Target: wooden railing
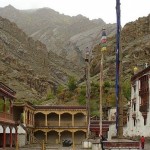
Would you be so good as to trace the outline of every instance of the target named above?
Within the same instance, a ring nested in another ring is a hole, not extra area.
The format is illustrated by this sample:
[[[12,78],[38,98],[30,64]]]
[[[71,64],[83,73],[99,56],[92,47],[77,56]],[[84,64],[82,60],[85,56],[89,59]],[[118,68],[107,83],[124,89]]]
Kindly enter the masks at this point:
[[[7,123],[11,123],[15,124],[16,123],[13,119],[13,115],[8,113],[0,112],[0,121],[3,122]]]
[[[9,120],[13,120],[13,115],[9,113],[0,112],[0,118]]]
[[[80,121],[76,122],[78,121],[74,122],[74,124],[73,126],[72,121],[61,121],[60,124],[61,127],[85,127],[87,125],[85,121]],[[47,124],[47,126],[52,127],[58,127],[59,125],[59,121],[48,121]],[[45,121],[35,121],[35,126],[37,127],[41,127],[45,126]]]
[[[148,112],[148,105],[141,105],[140,108],[140,112]]]

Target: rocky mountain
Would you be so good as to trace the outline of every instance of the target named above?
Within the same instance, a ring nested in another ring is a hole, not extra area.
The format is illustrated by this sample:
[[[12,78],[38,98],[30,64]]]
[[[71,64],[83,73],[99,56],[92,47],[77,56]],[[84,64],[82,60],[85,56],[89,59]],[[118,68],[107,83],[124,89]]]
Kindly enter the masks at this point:
[[[142,17],[133,22],[127,23],[124,27],[121,32],[121,42],[122,60],[122,64],[123,70],[124,80],[129,79],[129,81],[132,74],[133,76],[133,69],[136,65],[138,67],[139,71],[145,68],[145,64],[148,63],[149,66],[150,64],[150,15],[146,16],[148,17]],[[104,72],[105,76],[103,76],[109,80],[115,80],[115,51],[116,37],[114,36],[110,36],[112,37],[108,37],[107,50],[104,54],[105,59],[104,60]],[[93,51],[93,59],[91,63],[91,74],[94,76],[95,80],[98,80],[98,73],[100,72],[99,68],[101,53],[100,54],[101,45],[97,45]]]
[[[47,94],[47,92],[51,90],[55,91],[57,84],[66,84],[69,76],[74,76],[78,79],[80,75],[80,71],[78,72],[76,71],[81,69],[68,61],[67,61],[60,57],[58,59],[58,56],[52,52],[48,53],[47,49],[45,45],[39,41],[36,41],[32,38],[27,36],[22,30],[18,28],[16,24],[11,22],[7,19],[0,17],[0,80],[11,87],[17,91],[17,98],[20,99],[38,99]]]
[[[101,19],[91,20],[81,15],[73,17],[67,16],[48,8],[44,8],[33,10],[18,10],[9,5],[9,6],[0,9],[0,34],[0,80],[2,81],[17,91],[17,98],[26,100],[27,99],[39,99],[51,90],[55,91],[57,85],[66,83],[68,79],[68,76],[73,76],[79,79],[84,75],[84,60],[85,50],[87,46],[92,51],[91,70],[92,80],[99,81],[99,65],[101,54],[100,50],[101,48],[100,41],[102,28],[106,28],[107,36],[107,50],[104,54],[104,76],[106,80],[115,80],[115,43],[116,39],[115,34],[116,28],[115,24],[107,24]],[[150,14],[149,16],[140,18],[138,20],[129,23],[125,25],[121,32],[122,59],[123,69],[123,75],[125,76],[125,80],[130,78],[133,73],[133,66],[138,66],[139,70],[144,68],[144,63],[150,63]]]
[[[84,64],[83,63],[84,51],[87,46],[92,47],[99,42],[100,37],[100,33],[103,27],[107,28],[108,30],[108,35],[110,34],[114,34],[115,30],[115,24],[108,24],[108,25],[101,19],[90,20],[87,18],[81,15],[76,16],[72,17],[61,14],[49,8],[44,8],[32,10],[18,10],[13,7],[13,6],[10,5],[0,9],[0,15],[14,22],[26,33],[30,36],[37,40],[41,41],[43,43],[47,46],[48,51],[52,51],[58,55],[61,56],[66,59],[76,63],[80,66]]]

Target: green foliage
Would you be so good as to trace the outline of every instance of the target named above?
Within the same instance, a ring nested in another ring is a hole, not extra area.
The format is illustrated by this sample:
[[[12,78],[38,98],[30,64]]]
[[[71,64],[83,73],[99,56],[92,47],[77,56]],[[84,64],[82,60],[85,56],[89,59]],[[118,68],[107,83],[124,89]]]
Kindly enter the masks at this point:
[[[122,86],[123,92],[124,97],[129,101],[131,96],[131,84],[129,79],[124,81]]]
[[[91,98],[99,98],[99,83],[97,82],[92,82],[91,85]]]
[[[59,85],[57,89],[57,94],[59,94],[64,90],[64,86],[60,85]]]
[[[99,101],[96,100],[98,99],[91,99],[90,106],[91,115],[94,116],[95,115],[99,116]]]
[[[116,98],[115,93],[109,93],[107,96],[107,102],[108,102],[110,106],[115,107],[116,105]]]
[[[85,105],[86,103],[86,99],[84,95],[79,95],[78,100],[79,104],[81,105]]]
[[[78,101],[80,105],[85,105],[86,103],[86,88],[85,87],[81,87],[81,88],[78,95]]]
[[[103,87],[104,93],[108,93],[110,91],[111,85],[110,81],[105,81],[103,85]]]
[[[52,99],[56,97],[54,95],[50,90],[49,93],[47,95],[46,100]]]
[[[72,76],[70,76],[69,79],[68,83],[68,87],[69,91],[74,91],[77,87],[75,78]]]

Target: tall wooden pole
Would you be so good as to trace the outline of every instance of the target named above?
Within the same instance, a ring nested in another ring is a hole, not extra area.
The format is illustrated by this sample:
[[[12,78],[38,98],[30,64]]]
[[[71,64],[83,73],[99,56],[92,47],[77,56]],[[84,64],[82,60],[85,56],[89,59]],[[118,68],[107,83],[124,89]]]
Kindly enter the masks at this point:
[[[86,100],[87,98],[86,106],[88,114],[87,115],[88,119],[87,117],[88,122],[87,133],[87,138],[91,137],[90,136],[90,94],[91,90],[90,79],[90,64],[89,60],[90,54],[88,47],[87,46],[86,52],[86,56],[85,60],[86,66]]]
[[[117,23],[117,27],[116,44],[116,122],[117,136],[118,138],[122,138],[123,136],[123,109],[122,92],[121,90],[122,86],[122,53],[120,47],[121,47],[120,44],[120,35],[121,29],[120,12],[120,0],[116,0],[116,7]]]
[[[99,106],[100,120],[99,119],[100,123],[99,121],[100,131],[100,135],[99,135],[101,138],[102,134],[102,120],[103,116],[102,118],[103,113],[102,106],[102,102],[103,96],[102,98],[103,92],[103,64],[104,58],[103,54],[105,50],[106,52],[106,41],[107,43],[106,37],[106,33],[104,27],[102,30],[101,46],[101,54],[100,69],[100,99]]]
[[[100,119],[100,124],[99,122],[100,128],[100,135],[99,136],[103,135],[102,134],[102,112],[103,114],[102,107],[102,101],[103,87],[103,51],[101,54],[100,68],[100,100],[99,105]]]

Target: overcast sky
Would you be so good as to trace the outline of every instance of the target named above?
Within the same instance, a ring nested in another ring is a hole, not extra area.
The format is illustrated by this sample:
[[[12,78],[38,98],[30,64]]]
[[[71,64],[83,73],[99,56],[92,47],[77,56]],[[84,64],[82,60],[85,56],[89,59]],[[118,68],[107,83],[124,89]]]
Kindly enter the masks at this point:
[[[66,15],[75,16],[79,14],[81,14],[86,17],[90,19],[94,19],[101,18],[107,23],[115,23],[116,21],[116,12],[115,8],[116,4],[116,0],[0,0],[0,7],[3,7],[10,4],[14,6],[15,8],[20,9],[30,9],[37,8],[48,7]],[[150,12],[150,0],[121,0],[121,24],[123,27],[125,23],[132,21],[134,21],[140,17],[147,16]]]

